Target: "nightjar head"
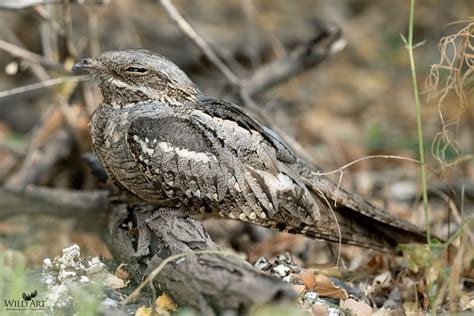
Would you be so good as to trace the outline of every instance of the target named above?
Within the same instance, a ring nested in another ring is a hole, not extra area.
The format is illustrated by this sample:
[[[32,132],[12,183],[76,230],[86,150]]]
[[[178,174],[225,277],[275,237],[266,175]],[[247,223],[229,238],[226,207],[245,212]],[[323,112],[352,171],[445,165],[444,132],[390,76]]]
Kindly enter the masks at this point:
[[[94,76],[104,97],[104,104],[119,105],[133,104],[138,102],[155,100],[176,105],[195,100],[201,93],[195,85],[181,69],[168,59],[156,53],[142,49],[130,49],[118,51],[107,51],[94,58],[86,58],[74,65],[72,71],[82,70]]]

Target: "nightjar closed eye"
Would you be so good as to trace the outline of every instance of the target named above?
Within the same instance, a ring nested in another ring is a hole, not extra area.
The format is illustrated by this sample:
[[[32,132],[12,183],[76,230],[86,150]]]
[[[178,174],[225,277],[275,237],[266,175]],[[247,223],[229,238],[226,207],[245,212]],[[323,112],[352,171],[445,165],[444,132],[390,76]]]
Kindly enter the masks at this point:
[[[143,74],[147,72],[147,69],[139,67],[135,67],[131,66],[133,67],[127,67],[125,71],[129,73],[139,74]]]

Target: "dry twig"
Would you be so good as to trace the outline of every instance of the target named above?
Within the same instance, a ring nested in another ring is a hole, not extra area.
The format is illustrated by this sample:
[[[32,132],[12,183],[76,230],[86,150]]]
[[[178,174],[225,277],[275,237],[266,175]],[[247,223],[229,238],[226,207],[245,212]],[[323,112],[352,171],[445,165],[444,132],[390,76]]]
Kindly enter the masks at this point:
[[[214,52],[205,39],[201,36],[198,33],[186,20],[178,11],[174,5],[172,4],[170,0],[160,0],[160,4],[166,11],[169,16],[177,25],[182,32],[196,45],[217,68],[222,72],[230,83],[234,86],[240,86],[240,81],[230,68],[227,67]]]
[[[0,188],[0,219],[18,215],[49,215],[61,217],[81,217],[106,211],[109,209],[109,192],[101,190],[91,191],[75,191],[64,189],[52,188],[30,185],[24,189],[4,188]]]
[[[335,26],[329,26],[317,34],[313,39],[290,52],[286,55],[258,69],[248,78],[242,82],[242,88],[248,95],[253,96],[257,95],[268,89],[288,80],[288,79],[308,70],[317,65],[330,56],[342,50],[346,44],[345,40],[341,38],[341,32],[339,28]]]
[[[23,59],[32,63],[40,64],[46,67],[65,72],[69,72],[69,70],[64,67],[65,66],[51,61],[43,56],[17,46],[13,44],[0,39],[0,49],[12,55]]]
[[[27,92],[52,86],[62,84],[67,82],[76,81],[84,81],[89,77],[86,75],[81,76],[70,76],[57,78],[48,80],[41,82],[28,85],[4,91],[0,91],[0,98],[6,97]]]

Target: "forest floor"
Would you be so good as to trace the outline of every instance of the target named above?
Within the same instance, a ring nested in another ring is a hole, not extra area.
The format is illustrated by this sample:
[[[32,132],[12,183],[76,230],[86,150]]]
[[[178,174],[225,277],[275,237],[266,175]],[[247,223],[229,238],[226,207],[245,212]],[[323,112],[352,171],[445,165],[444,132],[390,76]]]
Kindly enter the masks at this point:
[[[298,294],[297,304],[263,307],[252,311],[257,315],[298,314],[326,315],[351,310],[357,315],[420,314],[431,312],[474,312],[474,224],[474,121],[473,92],[474,26],[472,1],[441,2],[417,1],[414,30],[416,42],[427,41],[414,51],[422,106],[423,138],[427,155],[429,215],[427,224],[423,207],[419,175],[417,130],[409,58],[400,35],[408,32],[408,1],[291,1],[174,1],[175,5],[239,77],[246,78],[256,69],[310,39],[321,22],[333,22],[341,28],[347,46],[317,66],[264,93],[254,100],[268,120],[300,145],[316,165],[333,173],[330,177],[344,188],[357,193],[397,215],[422,227],[429,226],[432,233],[451,244],[399,245],[400,255],[391,255],[356,247],[328,243],[225,220],[209,220],[205,225],[211,236],[223,250],[235,252],[259,269],[292,283]],[[28,183],[54,188],[93,190],[104,187],[78,157],[91,150],[87,124],[90,114],[100,98],[91,84],[80,84],[86,98],[78,98],[77,82],[68,82],[48,88],[4,96],[1,92],[34,83],[64,76],[77,57],[93,55],[109,49],[144,47],[161,53],[182,67],[207,95],[231,98],[235,92],[219,71],[174,25],[157,2],[122,0],[103,4],[71,4],[70,17],[58,6],[37,5],[13,10],[0,10],[0,78],[0,183],[6,185],[31,155],[65,123],[74,133],[74,142],[60,159]],[[61,265],[65,253],[104,270],[109,279],[100,281],[99,293],[106,288],[129,294],[132,288],[125,268],[112,264],[113,257],[92,219],[43,215],[11,215],[11,210],[0,208],[0,267],[12,267],[24,272],[42,269],[46,258]],[[5,42],[44,56],[45,60],[12,52]],[[176,310],[170,298],[163,294],[157,304],[161,312]],[[18,288],[27,287],[30,275],[17,278]],[[136,315],[150,315],[151,310],[142,305]],[[76,298],[87,302],[80,290]],[[38,134],[39,121],[46,123]],[[352,161],[359,161],[343,169],[339,169]],[[107,264],[107,268],[91,257]]]

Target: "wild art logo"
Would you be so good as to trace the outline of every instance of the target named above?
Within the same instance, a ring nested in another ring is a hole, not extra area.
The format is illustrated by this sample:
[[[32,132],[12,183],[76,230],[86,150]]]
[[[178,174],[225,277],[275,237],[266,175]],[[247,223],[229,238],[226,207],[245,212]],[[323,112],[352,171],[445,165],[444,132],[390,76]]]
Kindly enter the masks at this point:
[[[23,293],[22,296],[25,301],[30,301],[38,295],[36,294],[38,294],[36,290],[35,291],[28,295],[29,294]]]
[[[4,299],[5,309],[11,311],[26,311],[41,310],[45,308],[45,301],[36,299],[38,293],[35,289],[33,292],[28,293],[26,292],[22,293],[23,300],[11,299]]]

